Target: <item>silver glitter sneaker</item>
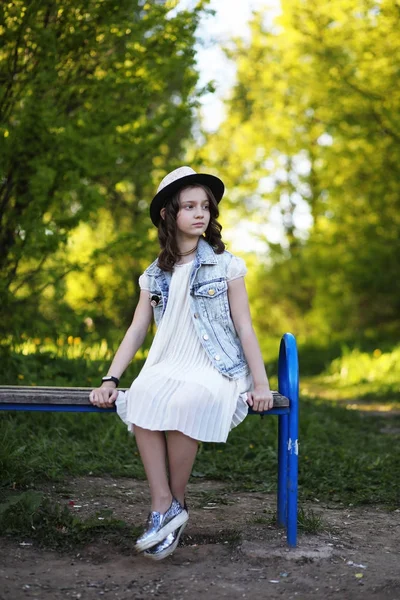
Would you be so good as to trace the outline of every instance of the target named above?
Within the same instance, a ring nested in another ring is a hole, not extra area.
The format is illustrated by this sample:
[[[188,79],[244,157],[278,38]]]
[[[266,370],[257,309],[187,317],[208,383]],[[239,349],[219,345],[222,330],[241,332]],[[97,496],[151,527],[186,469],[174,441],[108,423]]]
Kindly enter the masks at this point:
[[[186,509],[182,507],[178,500],[173,498],[171,505],[165,513],[161,513],[153,510],[149,515],[147,523],[147,529],[138,539],[135,546],[136,552],[141,552],[158,544],[163,541],[166,537],[187,522],[188,518],[188,513]]]
[[[184,524],[171,533],[163,540],[155,546],[143,552],[143,556],[150,559],[155,560],[161,560],[167,557],[172,554],[178,545],[180,537],[182,534],[187,524],[188,523],[184,523]]]

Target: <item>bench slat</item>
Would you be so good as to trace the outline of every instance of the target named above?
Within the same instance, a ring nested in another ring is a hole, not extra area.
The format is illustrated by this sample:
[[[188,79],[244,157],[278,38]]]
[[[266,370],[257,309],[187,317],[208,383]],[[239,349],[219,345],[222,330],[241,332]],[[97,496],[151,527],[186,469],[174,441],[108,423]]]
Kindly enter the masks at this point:
[[[91,405],[89,398],[89,394],[92,388],[84,387],[58,387],[20,386],[0,386],[0,404],[48,404],[61,405]],[[274,403],[273,407],[278,408],[289,407],[289,399],[275,391],[273,393]],[[122,388],[121,391],[126,391]]]

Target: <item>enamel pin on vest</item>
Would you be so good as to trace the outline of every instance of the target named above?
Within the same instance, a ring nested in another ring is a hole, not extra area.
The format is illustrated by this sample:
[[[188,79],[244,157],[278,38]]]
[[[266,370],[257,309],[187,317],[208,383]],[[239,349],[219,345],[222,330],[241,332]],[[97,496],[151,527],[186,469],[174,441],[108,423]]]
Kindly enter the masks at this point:
[[[161,297],[155,294],[151,295],[150,293],[149,297],[151,306],[154,308],[158,305],[161,299]]]

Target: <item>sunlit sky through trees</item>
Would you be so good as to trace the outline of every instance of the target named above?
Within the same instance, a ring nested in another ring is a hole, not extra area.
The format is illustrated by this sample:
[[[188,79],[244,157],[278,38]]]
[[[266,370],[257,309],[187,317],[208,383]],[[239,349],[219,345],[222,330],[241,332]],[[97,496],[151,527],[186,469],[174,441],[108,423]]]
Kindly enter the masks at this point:
[[[198,32],[202,42],[197,46],[197,61],[200,72],[200,85],[206,84],[210,79],[215,81],[217,91],[202,98],[202,116],[203,126],[208,130],[212,131],[216,129],[224,117],[223,99],[228,93],[235,80],[235,65],[225,57],[223,48],[230,45],[230,40],[236,37],[249,38],[249,30],[248,23],[253,11],[257,11],[264,7],[266,24],[272,25],[273,20],[280,12],[280,0],[211,0],[209,8],[215,11],[215,15],[203,18]]]
[[[227,58],[223,49],[231,46],[233,38],[240,37],[248,40],[250,35],[248,23],[252,16],[253,12],[263,9],[265,23],[269,28],[273,28],[273,21],[281,13],[280,0],[243,0],[235,2],[228,0],[211,0],[209,7],[216,12],[212,15],[203,18],[198,32],[200,41],[197,47],[197,61],[200,72],[200,86],[213,79],[215,85],[215,92],[203,96],[201,113],[202,127],[210,132],[217,130],[225,115],[225,108],[223,100],[227,97],[235,81],[236,68],[234,63]],[[267,244],[259,239],[260,235],[273,243],[284,243],[284,232],[280,207],[277,206],[270,211],[268,222],[262,225],[243,220],[225,232],[225,237],[229,240],[231,248],[237,251],[249,251],[256,252],[265,256],[268,250]],[[307,232],[312,222],[308,206],[306,202],[302,202],[297,215],[297,230]],[[260,191],[268,190],[272,183],[266,178],[260,184]],[[309,165],[305,164],[303,168],[307,169]]]

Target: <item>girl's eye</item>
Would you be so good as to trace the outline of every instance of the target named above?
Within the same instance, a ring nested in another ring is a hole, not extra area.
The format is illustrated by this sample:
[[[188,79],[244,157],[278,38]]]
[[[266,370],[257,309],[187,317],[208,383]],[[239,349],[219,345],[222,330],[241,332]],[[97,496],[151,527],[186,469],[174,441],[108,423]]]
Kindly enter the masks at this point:
[[[186,210],[189,210],[193,208],[193,205],[184,205],[184,207],[182,207]],[[204,204],[202,208],[206,210],[209,210],[209,206],[207,203],[205,206]]]

